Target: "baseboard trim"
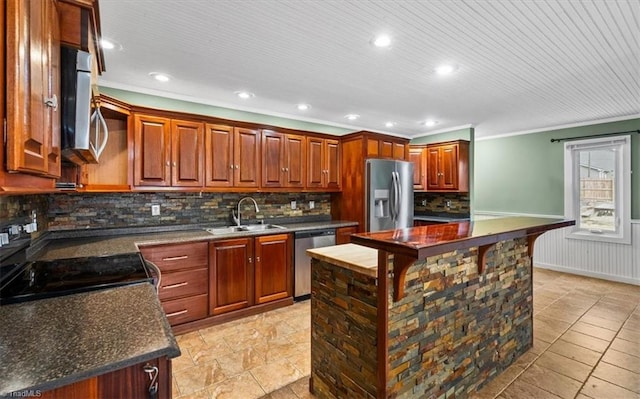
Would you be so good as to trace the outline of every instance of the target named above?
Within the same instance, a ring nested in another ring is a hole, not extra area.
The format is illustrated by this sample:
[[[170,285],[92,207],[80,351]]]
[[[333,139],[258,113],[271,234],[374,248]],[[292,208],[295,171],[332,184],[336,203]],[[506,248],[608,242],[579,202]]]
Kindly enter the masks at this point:
[[[540,262],[536,261],[534,264],[534,267],[572,274],[579,275],[617,282],[635,285],[640,286],[640,279],[631,278],[627,277],[611,275],[603,273],[593,272],[563,266]]]

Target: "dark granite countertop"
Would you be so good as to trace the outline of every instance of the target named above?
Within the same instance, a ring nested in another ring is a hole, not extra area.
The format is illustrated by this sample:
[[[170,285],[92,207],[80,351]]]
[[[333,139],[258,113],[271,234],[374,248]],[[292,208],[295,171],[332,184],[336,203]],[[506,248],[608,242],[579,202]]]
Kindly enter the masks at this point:
[[[165,356],[172,358],[181,354],[152,285],[144,283],[115,288],[16,304],[0,306],[0,396],[25,389],[38,390],[49,390],[156,358]]]
[[[140,246],[216,240],[245,236],[252,236],[287,233],[324,228],[337,228],[357,225],[357,222],[343,221],[314,221],[299,223],[276,223],[285,228],[251,232],[245,231],[214,235],[205,231],[203,226],[180,226],[174,231],[160,231],[154,232],[152,228],[144,232],[137,230],[133,233],[129,233],[125,230],[111,230],[108,235],[101,231],[98,236],[94,236],[94,232],[90,230],[86,231],[82,230],[71,232],[67,235],[54,239],[50,239],[43,249],[36,256],[38,260],[47,260],[91,256],[105,256],[126,253],[137,252]]]

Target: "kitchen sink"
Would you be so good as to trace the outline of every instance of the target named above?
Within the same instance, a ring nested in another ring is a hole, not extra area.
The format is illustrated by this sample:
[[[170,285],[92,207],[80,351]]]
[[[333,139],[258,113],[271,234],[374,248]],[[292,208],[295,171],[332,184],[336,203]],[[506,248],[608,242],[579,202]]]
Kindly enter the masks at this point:
[[[273,224],[249,224],[251,225],[233,226],[229,226],[214,228],[205,228],[205,232],[206,231],[214,235],[231,234],[231,233],[246,232],[262,231],[276,229],[286,229],[286,227],[281,226]]]

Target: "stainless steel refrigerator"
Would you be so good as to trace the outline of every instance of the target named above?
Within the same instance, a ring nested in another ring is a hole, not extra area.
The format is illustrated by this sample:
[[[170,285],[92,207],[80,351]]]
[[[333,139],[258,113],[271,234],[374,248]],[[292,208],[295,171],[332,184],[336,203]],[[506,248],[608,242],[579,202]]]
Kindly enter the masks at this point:
[[[413,162],[376,159],[368,159],[366,162],[365,213],[366,232],[413,227],[414,200],[413,195]]]

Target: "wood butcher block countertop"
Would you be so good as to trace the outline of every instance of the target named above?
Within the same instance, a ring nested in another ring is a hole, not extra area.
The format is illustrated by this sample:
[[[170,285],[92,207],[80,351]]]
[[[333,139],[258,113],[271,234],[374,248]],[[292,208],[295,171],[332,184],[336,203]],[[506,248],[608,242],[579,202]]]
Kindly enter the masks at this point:
[[[307,253],[310,257],[336,265],[376,278],[377,274],[378,250],[354,244],[344,244],[342,245],[333,246],[311,249],[307,250]]]

